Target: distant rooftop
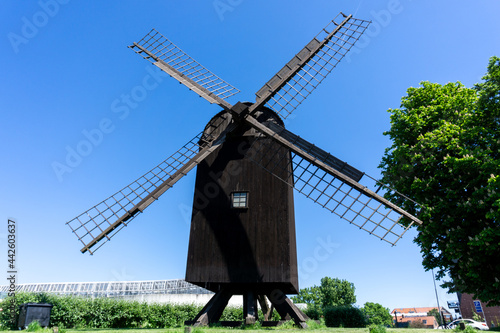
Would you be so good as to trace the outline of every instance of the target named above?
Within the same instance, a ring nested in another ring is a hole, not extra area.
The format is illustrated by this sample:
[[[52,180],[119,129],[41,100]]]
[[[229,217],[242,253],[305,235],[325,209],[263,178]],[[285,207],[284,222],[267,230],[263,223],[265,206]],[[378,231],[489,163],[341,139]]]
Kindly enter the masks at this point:
[[[410,314],[414,313],[417,314],[425,313],[426,314],[433,309],[439,309],[436,307],[413,307],[409,308],[396,308],[390,313],[394,314],[395,312],[399,313]],[[440,307],[442,312],[448,313],[450,313],[449,312],[446,308],[442,307]]]

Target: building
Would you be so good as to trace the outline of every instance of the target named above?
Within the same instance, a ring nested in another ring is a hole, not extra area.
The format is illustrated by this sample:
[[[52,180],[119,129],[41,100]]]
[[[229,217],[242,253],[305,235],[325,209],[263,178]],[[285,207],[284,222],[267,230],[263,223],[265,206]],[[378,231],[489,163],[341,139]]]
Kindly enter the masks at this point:
[[[473,319],[474,314],[478,315],[486,322],[489,327],[496,327],[500,326],[500,306],[487,306],[487,303],[485,304],[476,299],[470,294],[463,294],[457,293],[458,297],[462,318]]]
[[[398,315],[397,324],[395,318],[394,321],[396,327],[405,328],[409,327],[422,328],[427,328],[434,329],[438,327],[439,325],[435,317],[433,316],[408,317],[401,316],[400,318]]]
[[[429,316],[428,314],[432,309],[438,310],[438,307],[414,307],[410,308],[398,308],[394,309],[391,313],[393,316],[393,321],[396,327],[406,327],[413,326],[429,328],[437,328],[439,324],[434,316]],[[441,312],[444,318],[446,323],[452,322],[453,318],[452,314],[446,309],[441,306]]]
[[[16,285],[16,292],[54,293],[64,295],[75,295],[87,297],[106,297],[133,300],[150,303],[191,304],[203,305],[207,303],[214,294],[214,293],[208,290],[192,284],[180,279],[175,280],[137,281],[84,282],[50,283],[42,283],[20,284]],[[0,295],[5,298],[8,292],[9,286],[0,286]],[[236,304],[241,305],[241,300],[233,299],[230,302],[231,305]]]

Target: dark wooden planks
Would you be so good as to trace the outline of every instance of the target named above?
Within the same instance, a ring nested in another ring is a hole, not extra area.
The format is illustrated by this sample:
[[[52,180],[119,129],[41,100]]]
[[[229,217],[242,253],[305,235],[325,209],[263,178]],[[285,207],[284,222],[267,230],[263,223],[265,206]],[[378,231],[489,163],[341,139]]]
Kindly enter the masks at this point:
[[[298,288],[295,228],[293,205],[293,189],[283,182],[253,162],[250,158],[265,138],[254,136],[252,131],[243,131],[229,139],[208,158],[198,165],[197,171],[186,275],[187,281],[215,291],[227,286],[239,293],[250,288],[258,291],[269,292],[277,288],[289,293],[296,293]],[[285,171],[290,165],[290,153],[287,149],[277,146],[272,149],[278,151],[278,155],[268,156],[283,165],[283,177],[291,173]],[[247,191],[249,196],[249,208],[231,208],[231,194],[235,191]]]

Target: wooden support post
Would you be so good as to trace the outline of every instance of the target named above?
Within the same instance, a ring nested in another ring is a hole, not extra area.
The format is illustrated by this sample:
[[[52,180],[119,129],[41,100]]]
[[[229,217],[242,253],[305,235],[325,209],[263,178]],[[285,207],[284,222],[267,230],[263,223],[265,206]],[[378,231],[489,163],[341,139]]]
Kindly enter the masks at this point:
[[[281,290],[277,289],[266,295],[258,294],[254,291],[247,291],[243,293],[243,311],[244,321],[219,322],[221,316],[230,299],[233,295],[233,292],[226,289],[223,289],[216,293],[192,321],[186,321],[184,325],[191,326],[207,326],[212,323],[219,323],[225,326],[230,326],[234,327],[242,324],[250,325],[255,324],[258,320],[258,312],[257,301],[260,304],[264,314],[264,319],[263,326],[275,326],[292,319],[300,328],[307,328],[306,322],[310,318],[302,312]],[[281,317],[281,321],[271,321],[273,309],[276,309]],[[266,297],[271,303],[270,308],[266,300]]]
[[[266,297],[265,295],[258,295],[257,298],[263,313],[264,319],[264,321],[268,321],[270,320],[272,316],[272,311],[273,309],[272,304],[270,308],[267,302]]]
[[[198,314],[193,321],[186,321],[185,323],[186,325],[201,326],[208,326],[208,324],[216,322],[219,320],[232,295],[233,294],[223,289],[216,293],[205,306]]]
[[[307,328],[306,321],[311,319],[306,315],[280,290],[276,290],[267,295],[267,296],[274,307],[280,315],[283,320],[288,320],[293,319],[296,324],[302,328]]]
[[[257,300],[255,293],[252,291],[247,291],[247,292],[243,294],[243,309],[244,321],[246,325],[248,325],[255,324],[258,319],[258,315]]]

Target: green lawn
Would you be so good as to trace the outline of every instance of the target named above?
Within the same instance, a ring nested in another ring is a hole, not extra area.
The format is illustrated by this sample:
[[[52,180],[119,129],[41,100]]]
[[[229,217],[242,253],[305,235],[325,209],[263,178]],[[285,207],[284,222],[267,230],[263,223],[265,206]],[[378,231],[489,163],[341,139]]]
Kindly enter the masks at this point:
[[[191,333],[200,333],[205,332],[209,333],[242,332],[248,333],[265,332],[289,332],[293,331],[300,332],[307,332],[311,331],[317,333],[368,333],[368,328],[327,328],[311,330],[291,329],[267,328],[263,328],[258,330],[248,329],[218,328],[193,328]],[[66,333],[143,333],[184,333],[184,328],[173,328],[171,329],[94,329],[66,330]],[[412,329],[408,328],[404,329],[387,329],[387,333],[436,333],[436,331],[431,329]],[[0,331],[0,333],[11,333],[15,331]]]
[[[205,332],[209,333],[242,332],[248,333],[265,332],[289,332],[293,331],[300,332],[331,333],[368,333],[368,328],[327,328],[311,330],[303,330],[298,328],[294,329],[264,328],[255,330],[251,329],[218,328],[193,328],[191,333],[198,333]],[[125,333],[183,333],[185,328],[179,328],[175,329],[151,329],[107,330],[67,330],[67,333],[117,333],[117,331],[125,331],[121,333]],[[410,329],[387,329],[387,333],[436,333],[436,331],[431,329]]]

